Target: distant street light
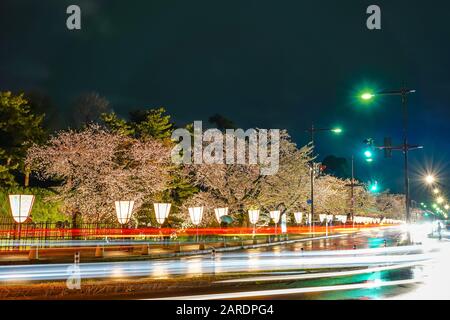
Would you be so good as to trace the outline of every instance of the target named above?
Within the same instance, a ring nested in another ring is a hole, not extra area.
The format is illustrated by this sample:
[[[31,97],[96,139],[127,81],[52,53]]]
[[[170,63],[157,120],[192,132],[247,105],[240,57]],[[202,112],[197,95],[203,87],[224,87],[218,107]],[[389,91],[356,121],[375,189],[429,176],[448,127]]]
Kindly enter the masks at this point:
[[[131,217],[134,205],[134,201],[116,201],[115,204],[116,213],[118,221],[121,225],[124,225],[128,223]]]
[[[219,224],[221,223],[221,217],[227,215],[228,215],[228,207],[223,207],[225,208],[218,208],[214,209],[216,218]]]
[[[430,185],[432,185],[435,181],[435,177],[432,175],[427,175],[425,178],[425,182]]]
[[[438,197],[436,200],[437,203],[440,204],[441,204],[445,201],[443,197]]]
[[[439,194],[440,192],[441,191],[437,188],[433,189],[433,191],[434,194]]]
[[[171,204],[169,203],[154,203],[154,208],[156,219],[158,223],[158,224],[162,225],[165,221],[169,214],[171,208]]]

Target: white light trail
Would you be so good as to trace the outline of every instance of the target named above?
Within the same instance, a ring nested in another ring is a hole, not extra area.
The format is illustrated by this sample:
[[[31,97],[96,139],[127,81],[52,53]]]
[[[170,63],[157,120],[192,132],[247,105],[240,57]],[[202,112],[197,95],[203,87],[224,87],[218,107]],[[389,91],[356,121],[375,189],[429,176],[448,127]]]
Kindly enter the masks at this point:
[[[313,287],[289,289],[266,290],[258,291],[237,292],[217,294],[170,297],[154,299],[143,299],[146,300],[212,300],[229,299],[244,298],[259,297],[283,295],[301,294],[308,293],[351,290],[362,289],[370,289],[389,286],[394,286],[412,284],[420,283],[423,279],[407,279],[409,280],[387,281],[378,281],[375,283],[370,282],[364,283],[342,285],[330,286]]]
[[[294,280],[317,279],[322,278],[337,277],[350,276],[362,274],[374,273],[384,271],[394,270],[408,268],[423,264],[419,262],[417,263],[411,263],[381,267],[370,268],[355,270],[339,272],[329,272],[291,275],[270,276],[260,277],[254,277],[234,279],[218,281],[215,283],[231,283],[254,282],[279,281]]]

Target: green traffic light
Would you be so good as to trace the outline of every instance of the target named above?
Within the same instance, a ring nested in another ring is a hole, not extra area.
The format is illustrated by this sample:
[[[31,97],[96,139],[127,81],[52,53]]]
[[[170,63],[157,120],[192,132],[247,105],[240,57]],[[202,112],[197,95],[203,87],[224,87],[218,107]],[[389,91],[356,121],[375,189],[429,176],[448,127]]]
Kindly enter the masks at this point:
[[[372,193],[378,192],[379,188],[378,183],[376,182],[372,183],[369,186],[369,188],[370,192],[374,192]]]
[[[335,128],[331,130],[333,132],[337,134],[343,133],[341,132],[344,131],[340,128]]]
[[[371,151],[370,150],[366,150],[364,153],[364,156],[367,158],[372,158],[373,155]]]

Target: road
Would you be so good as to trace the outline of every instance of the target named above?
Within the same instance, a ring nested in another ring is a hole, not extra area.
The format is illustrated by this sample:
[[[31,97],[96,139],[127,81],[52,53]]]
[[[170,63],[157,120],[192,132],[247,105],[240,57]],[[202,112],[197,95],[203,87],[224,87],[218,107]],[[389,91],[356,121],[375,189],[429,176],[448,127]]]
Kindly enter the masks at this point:
[[[190,291],[185,287],[162,292],[142,292],[132,298],[149,299],[159,298],[178,299],[369,299],[428,297],[432,295],[445,299],[450,297],[445,288],[448,284],[445,269],[449,270],[446,260],[450,251],[450,242],[427,239],[423,227],[412,231],[414,245],[400,245],[406,237],[406,231],[402,228],[385,228],[365,231],[355,235],[344,235],[337,237],[266,248],[261,248],[237,252],[224,252],[211,256],[196,256],[172,259],[126,262],[84,263],[79,264],[81,286],[86,279],[120,280],[133,279],[168,281],[182,280],[187,283],[207,278],[207,284]],[[39,264],[41,265],[0,266],[0,281],[10,283],[26,281],[29,285],[44,281],[67,280],[71,264]]]

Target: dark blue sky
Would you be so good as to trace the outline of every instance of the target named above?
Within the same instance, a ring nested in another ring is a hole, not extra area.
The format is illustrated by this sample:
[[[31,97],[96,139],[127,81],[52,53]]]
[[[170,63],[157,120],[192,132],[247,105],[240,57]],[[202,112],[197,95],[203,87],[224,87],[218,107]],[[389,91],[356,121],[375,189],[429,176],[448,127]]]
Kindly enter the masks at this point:
[[[219,113],[231,119],[240,127],[286,128],[300,145],[308,142],[308,136],[304,131],[313,121],[319,126],[341,125],[347,131],[340,138],[323,134],[317,140],[319,154],[349,157],[353,153],[361,161],[362,139],[372,137],[381,144],[385,136],[392,136],[394,142],[401,142],[401,125],[400,100],[395,97],[381,99],[371,107],[358,104],[354,98],[358,88],[367,83],[382,89],[396,89],[405,82],[419,91],[410,100],[410,142],[424,145],[425,149],[411,153],[412,191],[419,201],[422,192],[417,174],[429,166],[441,170],[441,181],[446,182],[450,145],[448,137],[450,113],[450,26],[448,21],[450,2],[444,0],[422,1],[403,0],[375,1],[382,8],[382,31],[369,31],[365,26],[367,6],[375,2],[354,0],[338,1],[325,0],[303,1],[198,0],[188,1],[161,0],[139,1],[101,0],[58,1],[48,0],[1,0],[0,7],[0,90],[27,90],[40,91],[51,96],[59,109],[61,124],[66,120],[69,107],[75,97],[86,91],[96,91],[110,100],[116,112],[125,115],[130,109],[165,106],[176,122],[181,124],[195,120],[207,120],[212,114]],[[365,180],[375,176],[383,186],[401,192],[403,184],[401,154],[394,154],[393,159],[384,159],[380,152],[376,162],[369,166],[360,162],[356,168]],[[70,4],[79,4],[82,10],[82,30],[74,32],[65,29],[66,7]]]

